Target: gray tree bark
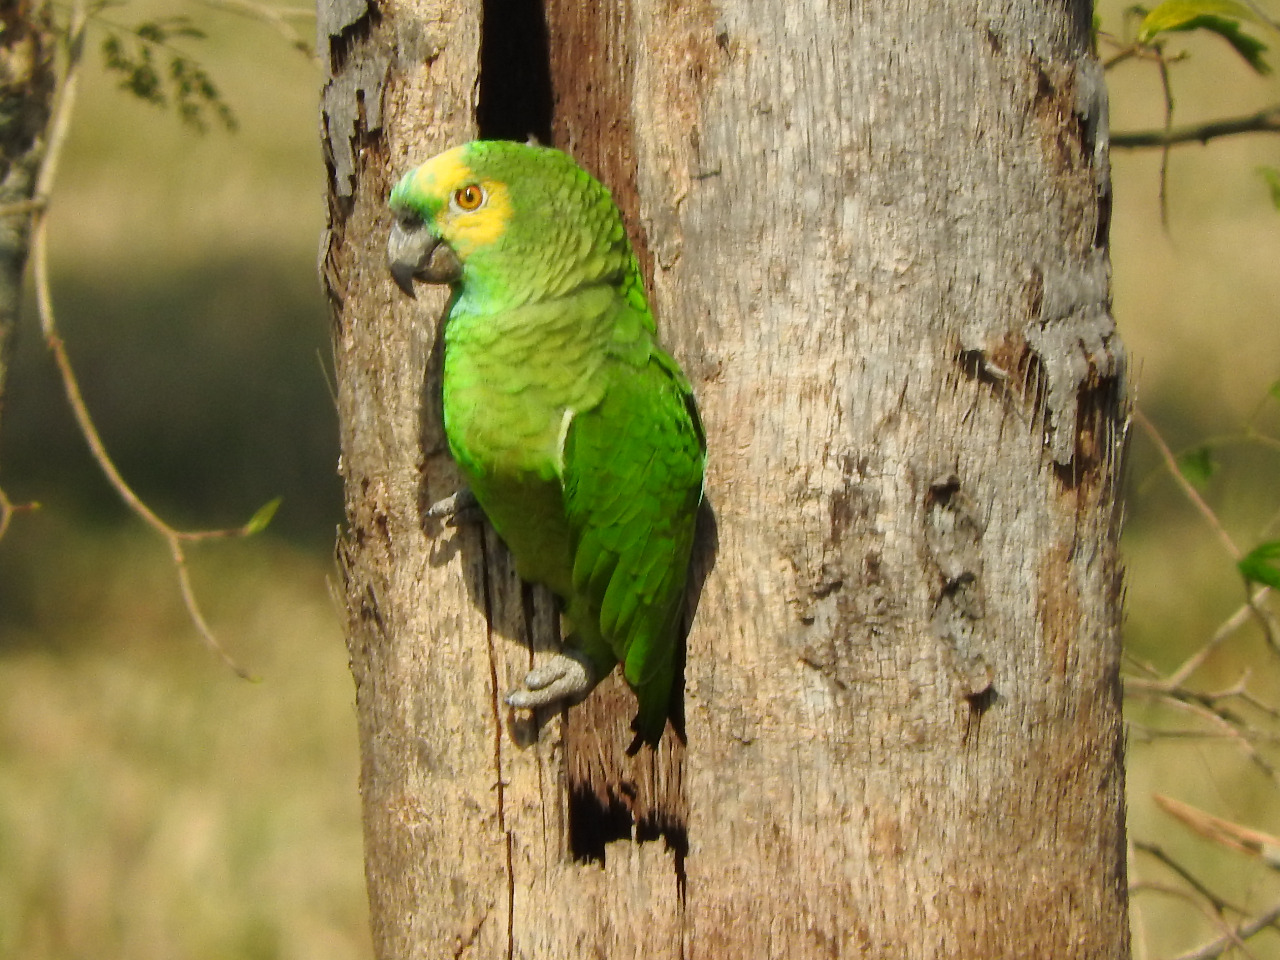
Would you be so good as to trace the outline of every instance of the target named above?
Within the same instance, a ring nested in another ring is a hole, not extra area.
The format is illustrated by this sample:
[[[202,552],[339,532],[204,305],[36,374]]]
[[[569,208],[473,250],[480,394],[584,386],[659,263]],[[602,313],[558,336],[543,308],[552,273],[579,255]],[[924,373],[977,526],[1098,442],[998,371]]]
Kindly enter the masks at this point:
[[[506,4],[456,0],[320,0],[320,46],[331,68],[323,99],[331,213],[320,266],[332,303],[347,519],[337,545],[360,724],[367,873],[378,957],[748,958],[1127,957],[1119,644],[1118,481],[1127,415],[1122,351],[1109,311],[1106,89],[1090,49],[1090,4],[1077,0],[795,6],[787,0]],[[555,634],[555,612],[544,594],[521,587],[491,531],[424,523],[424,508],[457,488],[438,422],[438,323],[446,296],[402,299],[384,268],[388,191],[400,171],[476,134],[522,137],[531,131],[570,151],[613,189],[641,252],[663,338],[693,379],[709,437],[708,517],[697,549],[679,728],[656,752],[624,757],[627,693],[614,681],[537,732],[515,723],[500,700]],[[518,8],[533,16],[521,42],[501,38]]]
[[[30,245],[31,208],[51,110],[54,82],[53,62],[54,34],[47,4],[33,0],[20,0],[0,8],[0,207],[9,209],[0,219],[0,426],[3,422],[9,360],[18,318],[25,269]]]

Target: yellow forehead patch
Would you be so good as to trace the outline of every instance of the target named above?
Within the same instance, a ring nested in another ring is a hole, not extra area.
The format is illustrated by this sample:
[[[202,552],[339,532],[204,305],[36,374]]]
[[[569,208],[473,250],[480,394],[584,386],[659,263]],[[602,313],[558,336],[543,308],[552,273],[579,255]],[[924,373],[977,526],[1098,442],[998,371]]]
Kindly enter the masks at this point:
[[[414,186],[424,194],[437,196],[443,201],[436,219],[436,228],[441,236],[454,247],[456,253],[464,259],[473,249],[496,242],[504,233],[513,213],[507,186],[500,182],[477,177],[462,157],[466,147],[457,147],[438,155],[420,166],[414,173]],[[461,211],[452,201],[453,194],[469,184],[479,184],[485,192],[486,199],[483,205],[474,211]]]
[[[413,176],[414,186],[425,194],[438,194],[446,197],[463,184],[472,176],[471,171],[462,158],[464,147],[460,146],[441,153],[424,163],[415,170]]]

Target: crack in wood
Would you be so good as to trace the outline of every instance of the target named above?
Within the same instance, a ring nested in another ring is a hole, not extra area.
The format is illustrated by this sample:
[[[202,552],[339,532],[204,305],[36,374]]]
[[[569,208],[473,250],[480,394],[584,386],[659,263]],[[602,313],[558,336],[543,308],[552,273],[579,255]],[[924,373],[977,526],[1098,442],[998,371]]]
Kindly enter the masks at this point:
[[[506,849],[505,876],[508,904],[507,923],[508,959],[514,955],[514,908],[515,882],[512,855],[512,835],[506,824],[505,797],[505,786],[502,755],[503,725],[502,695],[500,691],[493,624],[493,610],[490,580],[492,573],[487,540],[489,534],[486,528],[478,532],[480,548],[480,577],[490,678],[491,704],[493,723],[496,812],[499,830],[503,835]]]

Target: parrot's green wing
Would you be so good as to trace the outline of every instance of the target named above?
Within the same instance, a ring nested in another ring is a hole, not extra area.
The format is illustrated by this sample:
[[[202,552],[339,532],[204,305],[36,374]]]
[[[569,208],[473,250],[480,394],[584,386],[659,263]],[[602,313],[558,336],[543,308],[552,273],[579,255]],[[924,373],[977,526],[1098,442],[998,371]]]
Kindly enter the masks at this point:
[[[640,700],[639,729],[644,738],[656,741],[666,720],[683,594],[698,507],[702,496],[705,439],[689,384],[674,361],[644,337],[613,360],[618,365],[599,404],[575,416],[565,437],[563,477],[566,512],[574,538],[573,596],[566,611],[588,655],[603,642],[624,666],[624,674]]]

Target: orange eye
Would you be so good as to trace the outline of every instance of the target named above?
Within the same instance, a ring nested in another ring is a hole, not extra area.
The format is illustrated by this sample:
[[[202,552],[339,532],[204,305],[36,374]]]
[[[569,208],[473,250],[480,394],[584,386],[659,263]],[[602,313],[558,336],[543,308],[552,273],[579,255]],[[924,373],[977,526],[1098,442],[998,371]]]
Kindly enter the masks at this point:
[[[453,198],[455,204],[463,211],[474,211],[482,205],[485,199],[485,191],[477,184],[470,184],[457,190]]]

